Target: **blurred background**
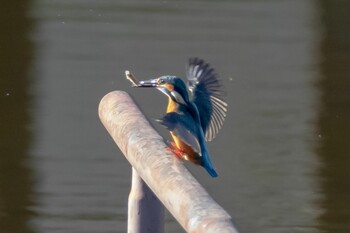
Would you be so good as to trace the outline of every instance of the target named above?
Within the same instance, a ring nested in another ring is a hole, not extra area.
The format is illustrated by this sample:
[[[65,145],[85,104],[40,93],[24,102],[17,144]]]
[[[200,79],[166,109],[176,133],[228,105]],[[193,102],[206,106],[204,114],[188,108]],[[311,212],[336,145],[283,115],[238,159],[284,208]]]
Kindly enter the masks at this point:
[[[208,145],[220,177],[213,179],[202,168],[187,164],[188,168],[219,204],[228,211],[242,233],[302,233],[349,233],[350,227],[350,1],[303,0],[236,1],[176,0],[172,1],[140,0],[15,0],[1,2],[0,14],[0,233],[33,233],[56,232],[84,233],[97,232],[126,232],[128,194],[130,187],[131,169],[128,163],[99,121],[97,110],[100,99],[111,90],[123,90],[129,92],[161,134],[167,139],[168,133],[152,121],[164,113],[167,99],[157,90],[132,89],[124,76],[124,69],[130,69],[139,80],[170,74],[184,77],[186,64],[189,57],[197,56],[210,62],[222,79],[226,89],[229,111],[223,128],[217,138]],[[184,232],[171,215],[166,216],[166,232]]]

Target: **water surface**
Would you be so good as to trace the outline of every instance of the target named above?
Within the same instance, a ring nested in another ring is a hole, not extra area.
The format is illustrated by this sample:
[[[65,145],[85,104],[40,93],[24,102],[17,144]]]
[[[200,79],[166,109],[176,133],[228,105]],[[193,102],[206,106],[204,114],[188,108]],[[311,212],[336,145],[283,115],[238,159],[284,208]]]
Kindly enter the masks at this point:
[[[12,2],[5,5],[8,9],[0,38],[0,44],[4,49],[1,57],[1,120],[7,124],[1,124],[0,232],[85,232],[126,232],[127,198],[130,187],[131,168],[99,121],[97,114],[98,103],[105,94],[113,90],[125,90],[131,94],[150,120],[160,117],[165,112],[166,98],[155,90],[132,89],[124,77],[124,69],[130,69],[139,80],[169,74],[184,76],[187,58],[198,56],[210,62],[222,79],[226,89],[229,112],[223,128],[216,139],[208,145],[219,174],[219,179],[211,179],[202,168],[186,164],[215,200],[226,209],[242,232],[286,233],[291,232],[349,232],[349,211],[348,158],[347,133],[349,114],[349,84],[346,78],[349,70],[346,65],[349,60],[349,30],[346,26],[349,18],[343,10],[346,6],[330,4],[326,1],[131,1],[60,1],[37,0],[33,1],[18,1],[19,11]],[[184,232],[169,214],[166,219],[166,232]],[[155,123],[153,123],[165,138],[169,134]]]

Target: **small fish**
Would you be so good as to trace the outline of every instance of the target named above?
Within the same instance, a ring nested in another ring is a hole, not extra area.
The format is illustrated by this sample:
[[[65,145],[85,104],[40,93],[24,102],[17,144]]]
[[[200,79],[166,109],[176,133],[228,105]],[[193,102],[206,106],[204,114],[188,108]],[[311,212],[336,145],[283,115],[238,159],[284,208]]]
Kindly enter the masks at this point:
[[[135,87],[139,86],[139,83],[134,76],[129,70],[126,70],[125,73],[127,80],[129,80],[132,84],[133,87]]]

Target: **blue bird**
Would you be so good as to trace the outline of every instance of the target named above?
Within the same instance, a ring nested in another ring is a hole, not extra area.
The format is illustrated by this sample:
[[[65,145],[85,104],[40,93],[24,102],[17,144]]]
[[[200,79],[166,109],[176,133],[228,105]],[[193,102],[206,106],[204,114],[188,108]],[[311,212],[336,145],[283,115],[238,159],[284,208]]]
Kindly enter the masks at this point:
[[[218,176],[211,162],[209,152],[207,146],[206,141],[210,141],[215,137],[222,126],[227,113],[227,104],[224,98],[224,92],[220,81],[212,68],[201,59],[195,58],[190,58],[187,68],[187,87],[183,80],[177,76],[167,75],[151,80],[140,81],[137,87],[155,87],[163,93],[168,96],[168,104],[166,114],[158,121],[168,129],[174,141],[171,144],[173,148],[168,148],[177,156],[194,163],[203,166],[212,177]]]

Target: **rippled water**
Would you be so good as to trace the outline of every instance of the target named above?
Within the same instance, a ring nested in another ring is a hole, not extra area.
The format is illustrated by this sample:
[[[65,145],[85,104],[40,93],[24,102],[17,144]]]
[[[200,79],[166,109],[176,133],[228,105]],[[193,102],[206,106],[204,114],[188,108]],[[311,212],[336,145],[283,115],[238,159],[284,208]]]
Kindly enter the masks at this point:
[[[349,138],[349,121],[350,113],[349,84],[350,39],[348,3],[344,2],[335,4],[330,1],[182,1],[91,1],[46,0],[24,1],[5,2],[1,10],[0,59],[1,146],[0,167],[0,232],[24,233],[41,232],[126,232],[127,199],[130,186],[131,168],[101,124],[97,115],[98,103],[105,94],[115,89],[128,91],[151,120],[163,115],[167,98],[154,90],[131,89],[124,77],[124,69],[130,69],[139,80],[169,74],[184,76],[186,62],[189,57],[198,56],[210,62],[222,78],[228,95],[229,111],[224,126],[216,140],[208,144],[219,175],[218,179],[211,179],[202,168],[186,164],[217,202],[230,213],[241,232],[264,232],[268,233],[309,232],[350,233]],[[169,214],[166,219],[166,232],[184,232]],[[153,123],[163,136],[168,137],[167,131]]]

